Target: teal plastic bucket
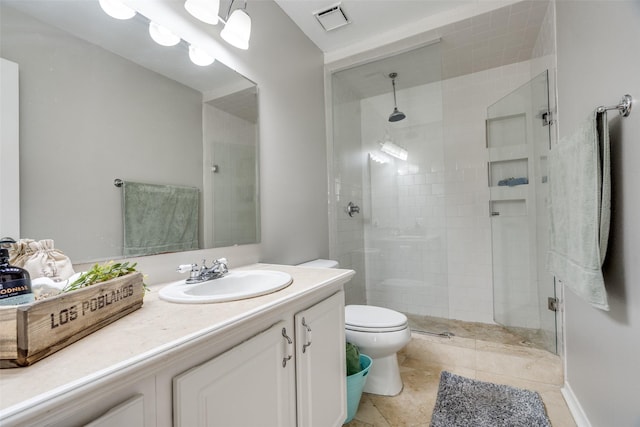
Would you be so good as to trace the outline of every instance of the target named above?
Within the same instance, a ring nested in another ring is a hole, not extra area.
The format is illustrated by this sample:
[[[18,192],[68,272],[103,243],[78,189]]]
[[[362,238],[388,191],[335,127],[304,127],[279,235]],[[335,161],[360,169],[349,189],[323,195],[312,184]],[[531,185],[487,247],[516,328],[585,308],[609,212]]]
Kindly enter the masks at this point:
[[[360,353],[360,363],[362,368],[361,372],[346,377],[347,389],[347,418],[344,423],[346,424],[352,420],[356,414],[361,397],[367,378],[368,373],[372,363],[372,359],[368,356]]]

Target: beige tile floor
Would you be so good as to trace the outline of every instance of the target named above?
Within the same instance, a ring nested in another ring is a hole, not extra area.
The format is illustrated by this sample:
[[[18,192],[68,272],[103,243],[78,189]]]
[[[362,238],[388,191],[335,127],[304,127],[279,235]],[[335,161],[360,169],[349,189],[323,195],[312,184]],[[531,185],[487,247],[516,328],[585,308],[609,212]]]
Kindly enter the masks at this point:
[[[576,426],[560,391],[563,381],[562,363],[559,357],[548,352],[531,346],[529,342],[520,342],[506,343],[486,340],[486,335],[481,339],[462,337],[443,338],[413,333],[411,342],[398,355],[404,387],[399,395],[392,397],[386,397],[363,393],[358,411],[354,419],[346,425],[353,427],[428,427],[437,395],[440,372],[444,370],[471,378],[533,390],[540,393],[553,427],[572,427]]]

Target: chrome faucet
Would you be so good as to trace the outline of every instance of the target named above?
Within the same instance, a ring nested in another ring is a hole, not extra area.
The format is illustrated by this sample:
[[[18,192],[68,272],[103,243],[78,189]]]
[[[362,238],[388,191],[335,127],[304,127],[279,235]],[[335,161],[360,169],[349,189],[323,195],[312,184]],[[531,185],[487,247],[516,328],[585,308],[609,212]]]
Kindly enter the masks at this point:
[[[196,264],[185,264],[178,266],[176,272],[183,273],[190,272],[190,277],[185,280],[185,284],[191,284],[204,282],[220,278],[228,273],[227,260],[226,258],[221,258],[214,261],[210,267],[206,267],[206,261],[204,258],[200,267]]]

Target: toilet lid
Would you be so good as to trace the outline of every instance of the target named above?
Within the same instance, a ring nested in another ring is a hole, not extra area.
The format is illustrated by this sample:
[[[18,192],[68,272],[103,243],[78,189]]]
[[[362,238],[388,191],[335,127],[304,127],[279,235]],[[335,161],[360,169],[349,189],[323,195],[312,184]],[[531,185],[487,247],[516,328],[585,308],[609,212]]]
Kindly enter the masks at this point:
[[[407,318],[404,314],[388,309],[382,307],[362,305],[347,305],[345,308],[345,325],[347,329],[358,331],[367,331],[384,332],[397,331],[406,328],[408,323]]]

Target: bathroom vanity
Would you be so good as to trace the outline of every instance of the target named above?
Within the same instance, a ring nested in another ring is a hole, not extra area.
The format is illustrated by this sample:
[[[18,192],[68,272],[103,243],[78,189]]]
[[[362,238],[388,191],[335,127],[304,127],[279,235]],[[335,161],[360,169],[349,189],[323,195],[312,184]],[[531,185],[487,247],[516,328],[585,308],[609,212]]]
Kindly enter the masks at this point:
[[[163,285],[152,286],[141,309],[29,367],[1,370],[0,375],[0,424],[4,426],[31,425],[70,426],[80,425],[103,426],[193,426],[200,425],[281,427],[292,426],[341,426],[346,416],[346,403],[344,346],[344,285],[354,274],[352,270],[326,269],[257,264],[238,269],[265,269],[287,272],[293,277],[293,283],[282,290],[255,298],[215,304],[177,304],[159,300],[158,291]]]

